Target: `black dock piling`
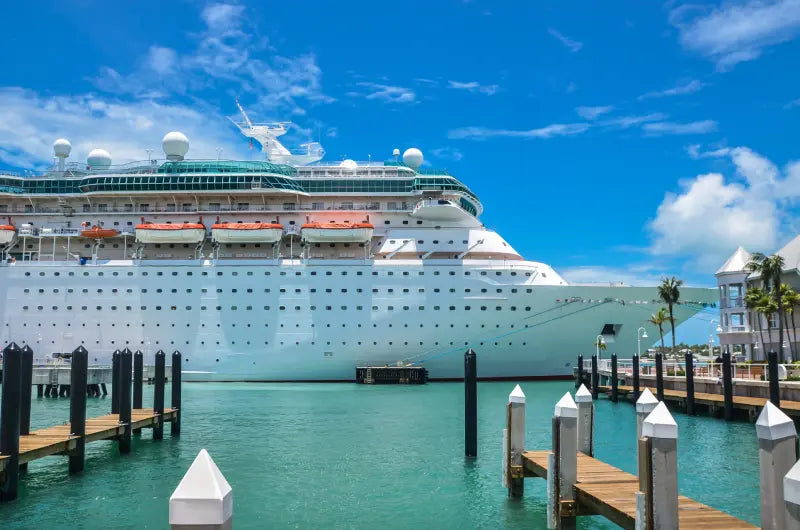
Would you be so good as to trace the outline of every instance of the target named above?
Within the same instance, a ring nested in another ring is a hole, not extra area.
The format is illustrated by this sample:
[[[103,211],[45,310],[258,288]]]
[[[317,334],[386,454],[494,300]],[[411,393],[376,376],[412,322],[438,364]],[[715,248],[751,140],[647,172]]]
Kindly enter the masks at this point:
[[[723,393],[724,397],[724,418],[727,420],[732,420],[734,415],[733,402],[732,374],[730,353],[724,352],[722,356]]]
[[[139,409],[143,408],[142,404],[143,398],[143,356],[142,352],[137,350],[133,356],[133,409]],[[136,429],[132,432],[137,435],[141,433],[141,429]]]
[[[21,371],[21,375],[20,418],[20,436],[26,435],[30,434],[31,402],[32,398],[33,352],[29,345],[24,345],[21,351],[22,358]],[[20,465],[20,472],[27,472],[27,462]]]
[[[778,364],[778,356],[776,352],[772,351],[768,353],[768,367],[769,389],[769,399],[776,407],[780,407],[780,394],[779,387]]]
[[[618,369],[617,354],[615,353],[611,355],[611,401],[615,403],[618,402]]]
[[[578,357],[577,372],[577,378],[575,382],[575,388],[579,388],[581,384],[583,384],[584,375],[583,368],[583,355],[579,353]]]
[[[120,350],[115,350],[112,354],[112,369],[111,392],[111,414],[119,414],[119,377],[120,369],[119,364],[120,354]]]
[[[131,425],[132,413],[131,390],[132,360],[132,352],[127,348],[119,354],[119,392],[115,392],[119,397],[119,420],[120,424],[125,424],[124,432],[119,439],[119,447],[120,453],[125,454],[130,452],[132,428]]]
[[[37,398],[42,398],[44,394],[44,385],[40,384],[37,384]]]
[[[656,353],[655,357],[656,379],[657,399],[663,402],[664,400],[663,369],[663,357],[661,353]]]
[[[0,454],[9,457],[6,467],[4,479],[0,483],[0,501],[8,501],[16,499],[18,494],[19,472],[20,401],[22,374],[22,352],[18,345],[12,342],[3,350],[3,359],[2,402],[0,402]]]
[[[687,415],[695,415],[695,405],[693,363],[693,357],[692,353],[685,353],[685,366],[686,388],[686,411]]]
[[[171,436],[175,437],[180,436],[181,404],[182,367],[182,356],[180,352],[176,350],[172,355],[171,408],[176,409],[175,415],[171,424]]]
[[[596,353],[595,355],[592,355],[591,364],[592,362],[591,371],[591,387],[592,399],[597,401],[598,397],[598,385],[599,381],[598,366],[598,361]]]
[[[153,430],[153,439],[159,440],[163,439],[163,424],[164,400],[165,354],[162,349],[155,354],[155,372],[154,377],[155,381],[153,410],[157,416]]]
[[[472,349],[468,349],[464,355],[464,373],[465,395],[465,455],[472,458],[477,457],[477,388],[476,355]]]
[[[633,401],[635,404],[638,400],[640,395],[640,381],[639,377],[640,363],[638,354],[634,354],[632,358],[632,374],[633,396]]]
[[[70,401],[70,435],[77,437],[75,448],[69,452],[69,473],[78,473],[84,471],[85,450],[86,405],[87,395],[88,360],[88,352],[82,345],[72,352],[70,382],[72,390]]]
[[[100,386],[100,387],[102,391],[102,395],[104,396],[108,395],[107,387],[105,383],[101,383]],[[112,381],[113,379],[113,372],[112,374]]]

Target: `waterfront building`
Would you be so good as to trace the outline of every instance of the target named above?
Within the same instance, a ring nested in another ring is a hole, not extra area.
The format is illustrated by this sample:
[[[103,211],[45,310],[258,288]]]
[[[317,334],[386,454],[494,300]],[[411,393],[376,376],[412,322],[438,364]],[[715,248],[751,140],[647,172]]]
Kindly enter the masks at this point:
[[[765,358],[766,352],[779,350],[777,312],[768,318],[764,315],[748,309],[743,301],[749,287],[764,287],[760,277],[746,270],[746,265],[752,259],[752,254],[740,246],[715,273],[719,291],[720,325],[723,331],[719,333],[720,344],[732,354],[741,352],[748,359],[758,360]],[[800,234],[775,253],[783,257],[785,263],[781,281],[796,290],[800,290]],[[784,350],[787,357],[793,352],[793,358],[797,360],[799,343],[797,335],[798,329],[793,327],[791,315],[787,315],[784,324]],[[800,324],[800,319],[795,318],[795,324]]]

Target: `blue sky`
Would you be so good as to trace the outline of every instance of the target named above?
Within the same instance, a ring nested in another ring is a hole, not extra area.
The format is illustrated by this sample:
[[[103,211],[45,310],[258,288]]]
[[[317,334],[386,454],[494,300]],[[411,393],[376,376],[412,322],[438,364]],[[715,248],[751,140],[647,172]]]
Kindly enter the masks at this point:
[[[288,144],[319,138],[331,159],[388,159],[393,148],[420,147],[431,167],[444,167],[467,183],[485,203],[483,221],[506,237],[527,258],[550,263],[570,280],[651,283],[667,272],[696,285],[713,285],[713,272],[739,244],[750,250],[773,251],[796,234],[800,177],[797,135],[800,122],[800,0],[747,0],[723,3],[430,1],[424,2],[137,2],[135,9],[124,3],[83,1],[51,3],[17,2],[5,6],[0,28],[5,42],[0,80],[0,166],[37,169],[50,161],[52,140],[63,136],[73,141],[73,159],[81,160],[91,148],[105,147],[117,162],[145,158],[167,130],[183,130],[192,142],[191,156],[242,158],[258,156],[225,117],[234,115],[237,95],[254,118],[295,122]]]

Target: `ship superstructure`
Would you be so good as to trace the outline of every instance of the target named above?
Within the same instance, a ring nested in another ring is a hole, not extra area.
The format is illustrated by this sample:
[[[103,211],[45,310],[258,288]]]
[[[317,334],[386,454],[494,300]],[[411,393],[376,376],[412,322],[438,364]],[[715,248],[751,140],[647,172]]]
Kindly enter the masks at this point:
[[[469,346],[479,352],[479,375],[484,378],[553,377],[571,375],[572,361],[579,352],[590,350],[597,334],[626,354],[636,342],[636,331],[658,307],[655,288],[569,285],[548,265],[523,259],[500,235],[481,224],[482,203],[468,187],[448,172],[422,168],[422,153],[413,148],[387,162],[321,163],[313,159],[322,149],[291,164],[275,162],[286,156],[273,144],[262,142],[268,161],[188,160],[189,139],[179,133],[168,133],[163,142],[167,159],[112,165],[110,153],[97,149],[90,154],[86,164],[66,164],[70,144],[62,139],[55,143],[56,167],[35,178],[0,174],[0,215],[9,218],[0,227],[0,298],[0,340],[31,344],[39,357],[85,345],[95,362],[107,362],[113,350],[127,347],[151,355],[156,351],[178,349],[184,354],[186,378],[204,380],[353,380],[357,361],[423,363],[433,378],[455,378],[461,374],[460,352]],[[716,298],[713,289],[685,289],[676,317],[682,321]]]

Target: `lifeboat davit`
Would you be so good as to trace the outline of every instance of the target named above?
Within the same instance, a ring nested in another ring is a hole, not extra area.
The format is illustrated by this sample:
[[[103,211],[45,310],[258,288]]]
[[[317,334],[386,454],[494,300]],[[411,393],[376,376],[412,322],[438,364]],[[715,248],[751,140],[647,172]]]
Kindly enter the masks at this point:
[[[276,223],[216,223],[211,226],[212,236],[212,241],[222,243],[275,243],[281,240],[283,233],[283,225]]]
[[[311,243],[336,242],[366,242],[371,240],[373,234],[374,226],[370,223],[334,223],[310,222],[302,225],[301,230],[301,234],[303,241]]]
[[[0,245],[6,245],[12,242],[16,234],[16,230],[9,217],[9,224],[5,225],[0,225]]]
[[[103,239],[115,237],[119,235],[119,231],[115,229],[111,229],[103,228],[100,226],[92,226],[91,228],[83,229],[80,234],[82,237],[94,239]]]
[[[147,223],[143,223],[136,226],[136,241],[142,243],[200,243],[206,238],[206,229],[204,225],[200,223],[165,224]]]

